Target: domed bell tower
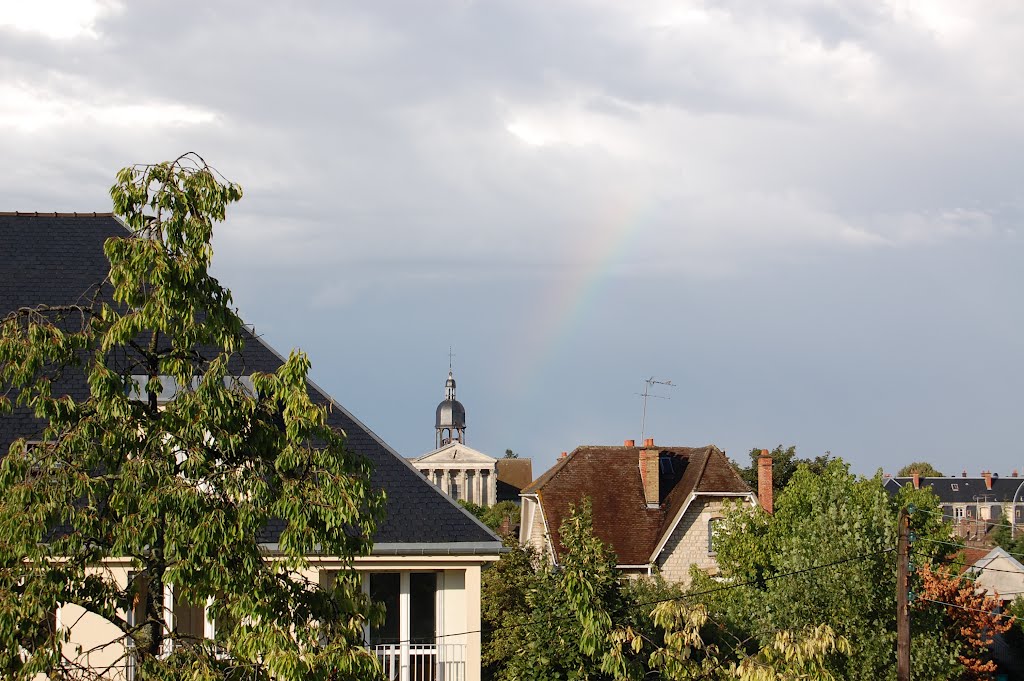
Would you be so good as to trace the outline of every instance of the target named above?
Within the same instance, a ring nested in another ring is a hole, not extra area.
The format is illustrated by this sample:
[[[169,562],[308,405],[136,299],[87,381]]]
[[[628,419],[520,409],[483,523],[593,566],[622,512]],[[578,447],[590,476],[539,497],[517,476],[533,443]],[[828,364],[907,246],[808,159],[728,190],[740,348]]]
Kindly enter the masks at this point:
[[[465,408],[456,398],[456,385],[451,368],[445,384],[445,399],[437,406],[435,423],[436,435],[436,447],[440,448],[454,441],[465,444],[465,433],[466,423]]]

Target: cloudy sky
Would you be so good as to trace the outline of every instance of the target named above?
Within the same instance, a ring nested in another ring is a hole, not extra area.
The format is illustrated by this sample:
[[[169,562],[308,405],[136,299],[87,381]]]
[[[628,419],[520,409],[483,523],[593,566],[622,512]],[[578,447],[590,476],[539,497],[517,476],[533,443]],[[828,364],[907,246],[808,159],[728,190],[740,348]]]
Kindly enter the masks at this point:
[[[471,446],[496,455],[508,448],[534,458],[536,473],[579,444],[613,444],[641,436],[643,378],[673,381],[648,402],[646,435],[663,444],[716,444],[738,459],[753,447],[795,444],[803,457],[831,451],[865,474],[925,458],[946,472],[1024,469],[1024,321],[1021,292],[1024,281],[1024,3],[911,1],[621,2],[614,0],[537,0],[284,3],[0,0],[0,210],[111,210],[107,192],[118,167],[198,152],[246,192],[215,237],[217,275],[232,290],[245,318],[281,351],[298,345],[311,355],[314,379],[404,455],[433,448],[433,409],[442,396],[451,345]]]

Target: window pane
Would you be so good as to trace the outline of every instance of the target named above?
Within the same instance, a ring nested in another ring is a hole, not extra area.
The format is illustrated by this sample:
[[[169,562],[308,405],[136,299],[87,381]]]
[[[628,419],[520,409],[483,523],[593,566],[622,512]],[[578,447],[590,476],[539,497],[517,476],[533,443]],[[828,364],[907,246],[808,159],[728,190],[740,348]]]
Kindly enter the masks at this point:
[[[370,597],[375,602],[382,603],[386,609],[386,613],[383,623],[371,629],[371,642],[376,643],[397,643],[400,638],[400,575],[396,573],[372,573],[370,577]]]
[[[436,600],[437,578],[436,573],[411,573],[410,578],[410,635],[412,643],[434,643],[436,639]]]

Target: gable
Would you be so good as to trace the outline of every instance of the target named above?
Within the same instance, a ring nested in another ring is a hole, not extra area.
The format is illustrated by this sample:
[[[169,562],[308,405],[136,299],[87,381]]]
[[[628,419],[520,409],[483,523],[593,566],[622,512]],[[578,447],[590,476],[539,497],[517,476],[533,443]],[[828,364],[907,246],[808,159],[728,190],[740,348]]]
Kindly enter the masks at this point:
[[[438,449],[411,460],[418,466],[429,464],[433,465],[450,464],[485,464],[493,467],[498,460],[458,442],[452,442]]]
[[[106,279],[108,264],[102,249],[105,238],[127,235],[126,229],[111,214],[0,214],[0,296],[0,316],[22,306],[67,304],[79,300],[83,293]],[[486,550],[492,553],[501,546],[499,538],[433,486],[371,430],[314,383],[309,384],[312,400],[328,409],[328,424],[345,432],[350,449],[368,458],[373,467],[371,483],[386,494],[386,514],[373,538],[377,544],[445,544],[444,551],[459,551],[460,543],[468,553]],[[281,356],[248,328],[243,330],[245,345],[229,362],[229,372],[244,376],[254,371],[273,372],[284,362]],[[5,453],[13,440],[37,432],[40,424],[22,410],[0,417],[0,455]],[[272,523],[260,536],[261,542],[275,544],[282,528]],[[66,392],[79,400],[89,394],[83,380],[68,385]]]
[[[556,556],[563,551],[558,527],[568,517],[571,507],[588,498],[592,500],[595,535],[612,547],[620,565],[647,565],[654,552],[676,523],[692,494],[721,494],[747,497],[752,494],[722,453],[712,445],[700,448],[678,447],[657,447],[660,462],[672,464],[663,467],[670,482],[659,486],[659,506],[647,507],[639,467],[639,456],[644,447],[579,447],[525,489],[522,494],[536,494],[539,498]]]

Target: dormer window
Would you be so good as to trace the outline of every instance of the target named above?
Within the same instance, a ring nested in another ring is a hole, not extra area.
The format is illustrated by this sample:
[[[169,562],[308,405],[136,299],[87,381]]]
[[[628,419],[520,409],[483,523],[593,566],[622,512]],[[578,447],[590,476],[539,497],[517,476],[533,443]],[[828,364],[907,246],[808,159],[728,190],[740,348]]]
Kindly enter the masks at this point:
[[[164,405],[174,400],[177,395],[185,390],[184,386],[179,386],[175,378],[171,376],[162,375],[158,377],[162,389],[157,399],[159,405]],[[222,379],[226,388],[240,387],[247,395],[255,397],[256,391],[250,376],[229,376]],[[147,400],[146,387],[150,377],[146,375],[131,375],[132,379],[136,385],[130,388],[128,394],[129,399],[143,401]],[[197,376],[193,379],[191,389],[196,389],[200,383],[201,377]]]
[[[951,490],[955,492],[959,491],[959,487],[957,483],[951,483]]]

